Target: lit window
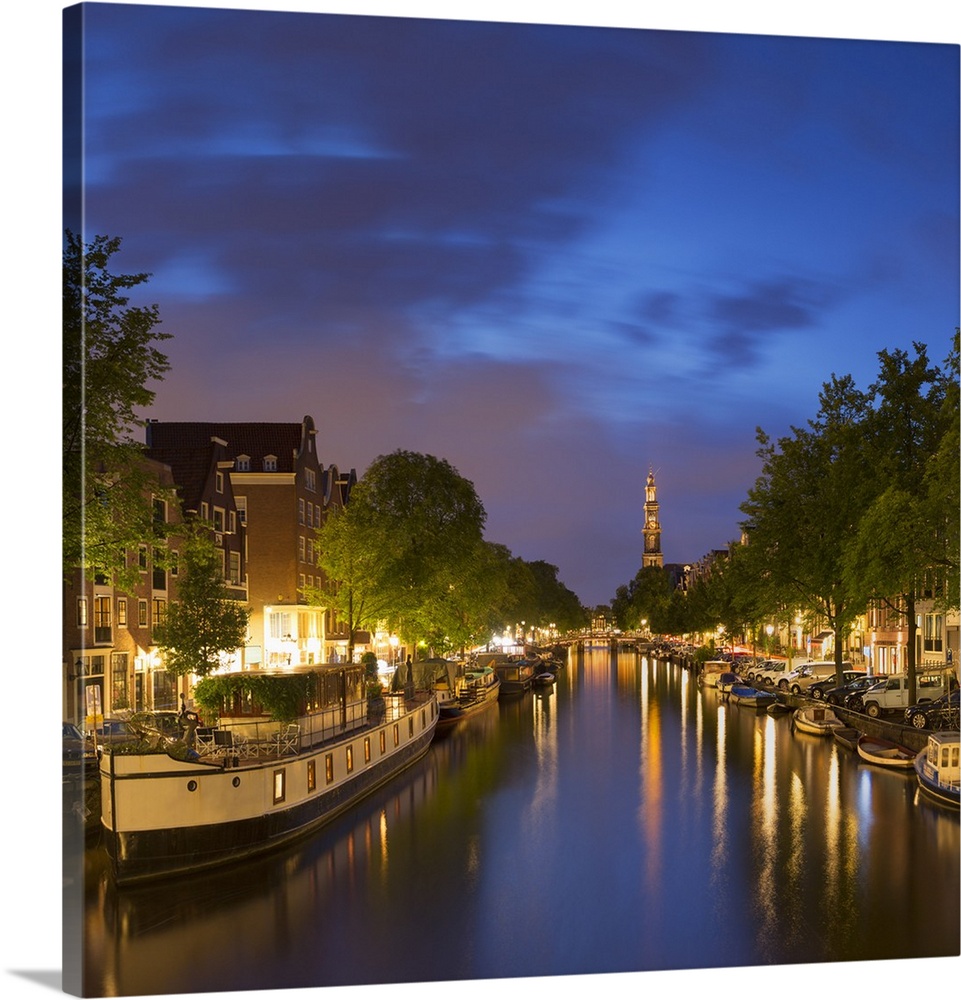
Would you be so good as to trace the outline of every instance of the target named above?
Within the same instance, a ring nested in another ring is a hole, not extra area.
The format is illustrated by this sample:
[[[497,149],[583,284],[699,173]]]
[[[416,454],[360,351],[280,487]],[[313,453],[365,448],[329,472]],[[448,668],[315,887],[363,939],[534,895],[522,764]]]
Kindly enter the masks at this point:
[[[364,741],[364,751],[365,763],[370,763],[371,759],[371,745],[370,738],[366,737]]]
[[[286,774],[285,770],[276,770],[273,775],[273,800],[274,804],[280,803],[285,801],[285,796]]]
[[[327,754],[325,757],[325,761],[326,783],[328,784],[332,783],[334,779],[333,768],[333,758],[332,754]]]
[[[80,597],[77,602],[77,625],[81,627],[86,627],[88,623],[87,614],[88,614],[87,601],[86,597]]]
[[[148,608],[146,600],[140,600],[138,603],[138,624],[142,627],[146,627],[148,623],[148,617],[147,610]]]
[[[119,626],[127,626],[127,600],[124,598],[118,598],[117,605],[117,622]]]
[[[347,773],[351,773],[353,770],[353,749],[351,744],[346,747],[346,763]]]
[[[307,788],[308,792],[312,792],[316,790],[316,762],[314,758],[307,761]]]

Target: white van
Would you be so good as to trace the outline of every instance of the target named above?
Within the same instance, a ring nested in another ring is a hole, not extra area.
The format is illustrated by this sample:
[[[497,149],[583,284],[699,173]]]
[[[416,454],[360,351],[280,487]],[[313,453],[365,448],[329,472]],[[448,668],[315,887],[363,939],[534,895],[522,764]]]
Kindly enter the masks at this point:
[[[905,674],[893,674],[888,676],[884,685],[873,688],[863,693],[863,711],[872,718],[877,718],[882,712],[906,708],[910,706],[908,678]],[[947,692],[947,684],[944,672],[934,674],[917,674],[916,679],[916,695],[918,704],[935,700]]]

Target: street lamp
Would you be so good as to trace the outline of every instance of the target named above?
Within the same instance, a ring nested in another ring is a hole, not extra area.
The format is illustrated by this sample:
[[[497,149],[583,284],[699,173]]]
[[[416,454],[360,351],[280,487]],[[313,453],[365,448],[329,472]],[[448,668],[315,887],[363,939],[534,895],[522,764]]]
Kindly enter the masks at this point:
[[[768,624],[765,626],[765,630],[767,637],[767,651],[769,655],[771,651],[771,638],[773,634],[774,630],[774,626],[772,624]]]

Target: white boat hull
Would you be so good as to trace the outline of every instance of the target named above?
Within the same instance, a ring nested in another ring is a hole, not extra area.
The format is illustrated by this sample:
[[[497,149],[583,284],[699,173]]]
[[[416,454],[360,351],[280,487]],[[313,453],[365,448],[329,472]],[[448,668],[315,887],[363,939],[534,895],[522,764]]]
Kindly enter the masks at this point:
[[[178,875],[239,860],[271,850],[325,824],[426,754],[439,721],[436,702],[432,695],[402,717],[352,731],[298,754],[266,760],[224,759],[215,763],[178,760],[166,754],[104,754],[101,764],[101,790],[103,839],[118,883]]]

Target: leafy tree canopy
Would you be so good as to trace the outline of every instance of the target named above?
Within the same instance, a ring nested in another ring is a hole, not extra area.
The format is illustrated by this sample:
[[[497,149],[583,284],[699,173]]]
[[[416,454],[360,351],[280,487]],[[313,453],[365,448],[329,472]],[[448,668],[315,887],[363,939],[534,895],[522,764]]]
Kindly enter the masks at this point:
[[[162,493],[141,459],[143,446],[133,440],[133,429],[141,424],[136,412],[150,405],[155,397],[149,383],[162,379],[170,364],[155,344],[171,335],[159,332],[158,306],[132,306],[127,292],[147,281],[148,274],[114,274],[110,259],[119,251],[121,239],[98,235],[89,245],[67,230],[63,258],[63,382],[62,407],[63,489],[63,563],[65,577],[77,567],[111,576],[119,585],[131,584],[137,572],[126,567],[126,551],[155,536],[157,528],[152,519],[151,494]]]

